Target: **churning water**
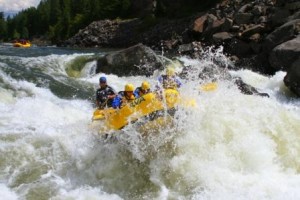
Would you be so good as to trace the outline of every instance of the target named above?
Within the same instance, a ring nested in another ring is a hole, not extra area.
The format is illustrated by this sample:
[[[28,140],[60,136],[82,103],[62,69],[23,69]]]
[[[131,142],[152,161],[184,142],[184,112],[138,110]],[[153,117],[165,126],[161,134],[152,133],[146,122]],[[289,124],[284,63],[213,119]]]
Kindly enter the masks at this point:
[[[209,65],[213,67],[212,58],[217,58],[226,63],[226,58],[221,52],[209,53],[201,59],[195,60],[180,58],[191,69],[181,89],[181,94],[196,101],[197,107],[179,109],[172,122],[149,132],[147,137],[142,137],[139,128],[134,125],[129,125],[123,130],[115,133],[116,137],[108,140],[99,137],[91,126],[91,118],[94,107],[94,95],[100,74],[95,74],[95,63],[94,58],[105,53],[100,51],[34,47],[29,49],[19,49],[2,45],[0,51],[0,199],[51,199],[55,200],[74,199],[160,199],[204,199],[229,199],[233,200],[250,199],[300,199],[300,101],[294,98],[282,82],[285,72],[279,72],[270,78],[247,70],[231,71],[223,70],[233,77],[241,77],[243,81],[257,88],[261,92],[268,93],[271,98],[242,94],[231,79],[222,78],[223,71],[213,80],[218,80],[218,89],[211,91],[200,91],[199,86],[209,80],[197,80],[198,73],[204,67]],[[117,90],[122,90],[124,84],[130,82],[137,86],[147,78],[153,86],[157,77],[157,73],[149,78],[141,76],[133,77],[120,77],[113,75],[107,75],[109,83]]]

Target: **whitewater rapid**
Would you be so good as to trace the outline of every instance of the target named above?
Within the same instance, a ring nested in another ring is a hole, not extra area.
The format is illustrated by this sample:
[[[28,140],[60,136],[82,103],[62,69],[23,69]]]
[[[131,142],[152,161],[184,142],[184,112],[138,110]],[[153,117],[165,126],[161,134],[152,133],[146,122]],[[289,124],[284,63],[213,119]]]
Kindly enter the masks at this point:
[[[79,73],[70,73],[67,69],[74,60],[91,56],[91,53],[61,53],[57,55],[55,51],[48,55],[29,56],[0,55],[0,184],[1,198],[6,199],[157,199],[221,199],[246,199],[300,199],[300,124],[300,101],[292,95],[282,82],[285,72],[279,72],[269,77],[247,70],[228,71],[234,77],[241,77],[243,81],[255,87],[261,92],[269,93],[270,98],[251,95],[243,95],[232,80],[218,79],[218,89],[211,91],[199,91],[199,85],[203,82],[194,79],[195,74],[190,74],[180,90],[181,94],[196,101],[197,107],[179,109],[174,118],[174,122],[161,127],[146,138],[141,136],[136,125],[130,125],[116,134],[116,139],[106,140],[97,136],[91,125],[91,117],[95,106],[93,100],[99,77],[105,74],[93,74],[95,62],[88,62]],[[121,90],[128,81],[138,87],[146,78],[154,87],[159,71],[149,78],[144,76],[128,77],[120,77],[113,75],[106,75],[110,84],[117,90]],[[211,62],[208,58],[196,60],[180,58],[187,65],[199,69]],[[64,88],[78,88],[69,93],[65,92]]]

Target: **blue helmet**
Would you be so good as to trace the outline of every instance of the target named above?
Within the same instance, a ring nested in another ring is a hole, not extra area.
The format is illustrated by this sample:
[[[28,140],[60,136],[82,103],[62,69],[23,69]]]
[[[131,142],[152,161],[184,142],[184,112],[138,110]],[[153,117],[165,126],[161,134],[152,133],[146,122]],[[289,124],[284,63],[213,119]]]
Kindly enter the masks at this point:
[[[100,77],[99,82],[102,83],[106,83],[107,81],[106,77]]]

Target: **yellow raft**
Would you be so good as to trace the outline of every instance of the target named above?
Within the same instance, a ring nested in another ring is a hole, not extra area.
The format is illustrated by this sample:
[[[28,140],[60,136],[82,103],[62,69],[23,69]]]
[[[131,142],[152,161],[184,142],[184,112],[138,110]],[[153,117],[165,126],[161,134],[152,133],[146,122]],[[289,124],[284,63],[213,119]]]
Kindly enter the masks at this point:
[[[24,43],[16,42],[12,44],[14,45],[12,46],[17,47],[21,47],[26,48],[31,47],[31,43],[27,42]]]
[[[163,94],[151,93],[146,94],[136,99],[132,102],[119,109],[108,108],[103,110],[96,110],[93,116],[93,120],[104,120],[104,130],[117,130],[121,129],[130,123],[134,122],[139,119],[143,117],[148,116],[159,111],[168,110],[172,109],[177,105],[195,106],[195,102],[190,100],[191,101],[185,101],[181,99],[178,91],[173,89],[165,89]]]

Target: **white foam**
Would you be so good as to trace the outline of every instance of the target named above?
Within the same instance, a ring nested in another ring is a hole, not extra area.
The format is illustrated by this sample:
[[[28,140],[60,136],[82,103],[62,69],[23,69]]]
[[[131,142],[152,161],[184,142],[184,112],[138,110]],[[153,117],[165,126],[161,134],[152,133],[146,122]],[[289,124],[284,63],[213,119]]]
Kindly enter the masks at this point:
[[[9,87],[1,88],[0,93],[7,100],[0,100],[0,158],[10,157],[10,161],[4,160],[4,168],[2,176],[9,183],[0,187],[10,199],[15,199],[26,196],[27,192],[38,185],[45,185],[51,189],[53,199],[237,199],[300,199],[300,193],[300,151],[299,100],[285,95],[282,79],[286,73],[279,72],[270,78],[247,70],[231,72],[235,76],[241,77],[244,82],[258,88],[262,92],[270,94],[270,98],[242,94],[233,82],[221,79],[217,80],[218,88],[209,92],[199,91],[199,80],[188,80],[180,90],[182,96],[196,100],[197,107],[179,109],[174,119],[174,124],[159,127],[146,138],[142,138],[135,123],[118,132],[117,139],[106,140],[94,136],[89,127],[93,110],[91,102],[77,99],[69,100],[59,98],[46,88],[40,88],[25,80],[18,81],[2,73],[1,77]],[[129,82],[138,87],[147,78],[143,76],[129,77],[119,77],[114,75],[98,74],[79,78],[80,81],[91,83],[97,88],[99,76],[107,76],[109,84],[117,90],[123,90],[124,85]],[[185,58],[189,65],[199,70],[207,63],[214,66],[211,55],[207,60],[190,60]],[[17,192],[11,191],[7,185],[17,185]],[[155,75],[149,79],[153,87],[157,76]],[[196,71],[193,77],[197,76]]]
[[[0,183],[1,198],[0,196],[0,198],[4,200],[17,200],[18,198],[17,194],[6,186],[6,185]]]
[[[92,199],[111,200],[121,200],[122,198],[115,194],[109,194],[100,190],[99,188],[83,187],[81,188],[69,191],[63,190],[60,191],[59,194],[52,198],[50,199],[57,200],[63,200],[67,199],[74,200],[88,200]]]

